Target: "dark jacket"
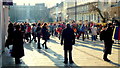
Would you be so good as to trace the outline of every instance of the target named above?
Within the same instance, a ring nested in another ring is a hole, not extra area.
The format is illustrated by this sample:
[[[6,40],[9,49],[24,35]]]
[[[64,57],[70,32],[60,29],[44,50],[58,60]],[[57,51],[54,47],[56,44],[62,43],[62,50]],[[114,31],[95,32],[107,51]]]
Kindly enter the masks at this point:
[[[13,26],[10,27],[8,27],[8,35],[5,45],[5,47],[10,47],[8,46],[13,44],[13,38],[14,34],[13,36],[14,28]]]
[[[51,33],[49,33],[47,28],[43,26],[42,31],[43,40],[49,40],[50,34]]]
[[[72,50],[72,45],[76,44],[75,43],[75,37],[74,32],[71,28],[67,28],[63,30],[62,35],[61,44],[64,40],[64,50]]]
[[[13,41],[13,47],[12,51],[11,56],[16,58],[20,58],[24,56],[24,52],[23,41],[23,36],[21,32],[22,31],[17,30],[15,32],[14,30],[13,36],[14,34]]]
[[[104,49],[105,47],[104,51],[105,53],[110,54],[111,54],[113,41],[112,38],[113,33],[113,29],[109,27],[105,32],[105,30],[101,32],[100,36],[101,35],[100,37],[102,41],[103,39],[104,41],[104,46],[105,44]]]
[[[41,37],[41,27],[39,25],[36,29],[37,37]]]

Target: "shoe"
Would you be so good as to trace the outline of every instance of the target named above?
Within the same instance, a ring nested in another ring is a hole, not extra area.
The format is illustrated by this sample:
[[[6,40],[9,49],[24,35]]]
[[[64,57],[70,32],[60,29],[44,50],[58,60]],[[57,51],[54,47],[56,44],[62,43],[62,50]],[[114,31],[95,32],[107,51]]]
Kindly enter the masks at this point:
[[[108,59],[104,59],[104,61],[110,62],[110,60]]]
[[[41,47],[36,47],[39,49],[41,49]]]
[[[45,49],[48,49],[48,47],[45,47]]]
[[[37,41],[38,40],[34,40],[36,44]]]
[[[68,63],[72,64],[75,62],[71,61]]]
[[[65,64],[68,64],[68,62],[66,61],[62,62]]]
[[[22,64],[22,62],[17,62],[14,64]]]

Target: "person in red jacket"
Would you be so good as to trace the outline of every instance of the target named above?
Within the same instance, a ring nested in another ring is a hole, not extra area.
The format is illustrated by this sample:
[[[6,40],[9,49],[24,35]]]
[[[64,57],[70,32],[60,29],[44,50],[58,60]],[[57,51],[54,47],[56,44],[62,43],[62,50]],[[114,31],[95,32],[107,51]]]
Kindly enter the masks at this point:
[[[59,39],[59,41],[62,33],[62,27],[60,25],[57,30]]]
[[[30,24],[27,24],[26,33],[27,37],[26,38],[27,42],[28,40],[30,44],[31,43],[31,28]],[[30,39],[30,40],[28,39],[29,37]]]

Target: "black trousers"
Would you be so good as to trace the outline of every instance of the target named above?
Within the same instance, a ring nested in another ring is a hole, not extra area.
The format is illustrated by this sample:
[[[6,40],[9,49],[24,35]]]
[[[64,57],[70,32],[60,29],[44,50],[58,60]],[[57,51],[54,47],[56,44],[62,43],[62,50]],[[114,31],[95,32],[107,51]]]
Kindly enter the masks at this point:
[[[69,54],[69,62],[70,62],[74,61],[72,59],[72,50],[64,50],[64,61],[67,62],[68,62],[68,52]]]
[[[20,63],[20,58],[15,58],[15,62],[16,64]]]
[[[47,38],[42,45],[47,49]]]
[[[38,47],[36,48],[41,48],[40,45],[40,37],[38,37]]]

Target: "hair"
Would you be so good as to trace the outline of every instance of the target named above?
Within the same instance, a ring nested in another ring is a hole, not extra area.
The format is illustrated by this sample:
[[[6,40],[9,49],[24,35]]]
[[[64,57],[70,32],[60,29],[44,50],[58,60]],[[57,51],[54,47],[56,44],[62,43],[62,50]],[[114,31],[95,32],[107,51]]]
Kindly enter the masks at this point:
[[[16,25],[16,30],[19,30],[20,29],[20,25]]]
[[[108,27],[109,27],[114,24],[110,23],[109,22]]]
[[[11,22],[8,26],[9,28],[13,27],[13,24]]]
[[[48,24],[46,23],[43,25],[46,26]]]
[[[42,23],[38,23],[38,26],[42,25],[40,24]]]
[[[70,24],[67,24],[67,28],[70,28]]]

